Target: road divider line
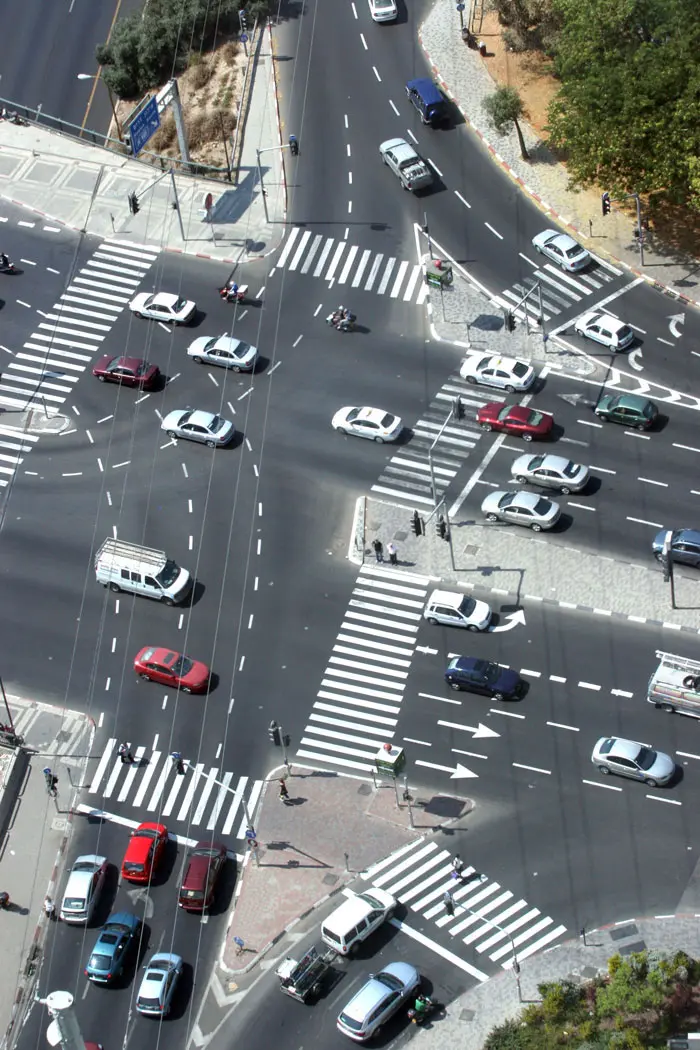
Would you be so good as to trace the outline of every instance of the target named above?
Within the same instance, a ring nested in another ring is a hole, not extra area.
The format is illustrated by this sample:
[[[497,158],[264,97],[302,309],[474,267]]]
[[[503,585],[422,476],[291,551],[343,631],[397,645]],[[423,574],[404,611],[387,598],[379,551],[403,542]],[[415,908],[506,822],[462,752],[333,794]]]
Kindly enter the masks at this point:
[[[588,689],[594,691],[601,691],[601,686],[597,684],[582,681],[578,681],[578,687]]]
[[[606,784],[599,782],[594,782],[583,778],[582,783],[592,786],[609,790],[618,792],[622,792],[622,788],[614,785]]]
[[[513,767],[535,772],[541,773],[547,775],[551,775],[551,771],[546,769],[531,766],[513,762]]]
[[[677,755],[684,757],[700,760],[700,755],[692,753],[688,753],[683,751],[676,751]]]
[[[678,806],[682,806],[682,802],[678,800],[666,798],[648,793],[646,797],[651,800],[665,803]]]
[[[580,732],[580,728],[564,724],[547,721],[546,724],[551,727],[560,728],[575,732]]]

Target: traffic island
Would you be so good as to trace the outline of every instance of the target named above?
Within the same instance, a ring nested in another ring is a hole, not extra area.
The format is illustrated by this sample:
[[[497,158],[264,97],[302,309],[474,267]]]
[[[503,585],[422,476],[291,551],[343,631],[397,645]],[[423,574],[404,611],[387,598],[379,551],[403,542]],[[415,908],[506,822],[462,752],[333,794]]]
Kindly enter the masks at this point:
[[[287,776],[283,766],[265,785],[256,822],[255,834],[244,860],[239,889],[220,962],[222,968],[229,977],[242,975],[255,966],[294,926],[352,883],[357,876],[401,847],[448,828],[451,833],[463,829],[474,804],[470,799],[443,794],[405,797],[403,779],[384,781],[379,777],[365,780],[295,765]],[[288,799],[278,798],[280,778],[284,778]]]

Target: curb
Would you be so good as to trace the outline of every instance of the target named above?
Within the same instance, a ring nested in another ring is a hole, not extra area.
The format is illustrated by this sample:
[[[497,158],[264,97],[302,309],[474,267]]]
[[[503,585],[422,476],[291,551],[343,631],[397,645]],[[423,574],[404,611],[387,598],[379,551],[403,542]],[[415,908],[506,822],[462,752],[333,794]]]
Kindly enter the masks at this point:
[[[574,225],[564,218],[532,190],[528,186],[524,181],[502,158],[496,149],[485,135],[471,120],[460,103],[443,78],[438,67],[424,45],[421,25],[418,30],[418,41],[432,71],[434,78],[448,98],[454,103],[468,126],[480,139],[485,147],[505,173],[520,186],[544,213],[550,216],[563,226],[580,236],[582,232]],[[609,252],[603,250],[597,253],[603,255],[629,272],[641,278],[648,284],[672,299],[690,305],[700,307],[700,300],[695,300],[681,294],[654,278],[638,270]]]

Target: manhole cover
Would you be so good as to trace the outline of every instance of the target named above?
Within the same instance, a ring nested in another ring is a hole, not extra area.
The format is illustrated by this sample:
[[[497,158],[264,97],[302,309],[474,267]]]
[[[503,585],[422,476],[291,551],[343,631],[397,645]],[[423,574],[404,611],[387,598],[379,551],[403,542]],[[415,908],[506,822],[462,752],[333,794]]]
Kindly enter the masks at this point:
[[[475,557],[478,553],[481,547],[473,544],[468,544],[464,546],[463,551],[464,554],[471,557]]]
[[[469,1022],[473,1021],[475,1016],[475,1010],[465,1009],[460,1012],[459,1017],[460,1021]]]
[[[610,938],[615,941],[623,939],[632,936],[636,936],[639,931],[635,923],[630,923],[620,927],[615,927],[609,931]]]
[[[640,953],[646,951],[647,946],[643,940],[639,940],[629,945],[622,946],[618,949],[620,954],[624,956],[634,953]]]
[[[327,885],[333,885],[338,882],[338,877],[330,872],[323,877],[322,882]]]
[[[67,821],[65,818],[57,817],[52,820],[51,825],[52,830],[57,831],[64,832],[67,827]]]
[[[408,537],[408,533],[405,531],[396,531],[393,538],[399,542],[403,542]]]

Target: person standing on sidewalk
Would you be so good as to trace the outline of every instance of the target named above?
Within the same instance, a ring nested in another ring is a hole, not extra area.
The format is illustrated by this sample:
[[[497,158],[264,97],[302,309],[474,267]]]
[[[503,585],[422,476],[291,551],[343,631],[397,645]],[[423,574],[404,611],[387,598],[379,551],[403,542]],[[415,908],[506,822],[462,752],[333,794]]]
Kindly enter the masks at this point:
[[[52,898],[48,895],[44,898],[43,909],[46,915],[50,921],[55,921],[56,915],[55,905]]]
[[[279,796],[280,801],[286,804],[290,802],[290,798],[286,783],[284,778],[279,778]]]
[[[398,563],[397,559],[398,551],[396,545],[391,541],[387,546],[387,550],[389,554],[389,560],[391,565],[396,566]]]
[[[383,546],[380,540],[377,538],[373,541],[372,546],[373,550],[374,550],[377,563],[382,563],[384,559],[383,556]]]

